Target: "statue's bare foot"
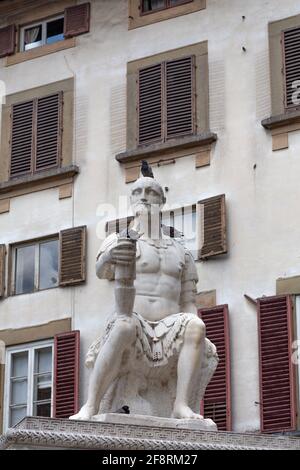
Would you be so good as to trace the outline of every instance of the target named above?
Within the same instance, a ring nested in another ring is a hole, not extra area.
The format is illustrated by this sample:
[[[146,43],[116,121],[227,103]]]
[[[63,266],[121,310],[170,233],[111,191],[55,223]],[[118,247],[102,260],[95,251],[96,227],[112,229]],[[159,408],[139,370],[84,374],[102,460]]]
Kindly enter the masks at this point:
[[[175,404],[172,415],[173,418],[180,419],[203,419],[203,416],[199,414],[193,412],[187,405],[181,404],[177,405]]]
[[[78,413],[70,417],[69,419],[76,420],[89,420],[93,417],[92,416],[96,414],[95,408],[91,406],[87,405],[84,405]]]

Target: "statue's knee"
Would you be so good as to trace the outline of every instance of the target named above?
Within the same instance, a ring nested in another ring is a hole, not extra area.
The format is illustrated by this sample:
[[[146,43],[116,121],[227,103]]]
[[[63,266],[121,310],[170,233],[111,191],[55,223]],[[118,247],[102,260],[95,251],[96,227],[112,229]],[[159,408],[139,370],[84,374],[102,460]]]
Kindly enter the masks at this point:
[[[199,345],[204,341],[206,334],[206,330],[204,322],[199,318],[195,316],[195,319],[190,320],[187,327],[186,334],[187,335],[189,340],[193,342],[194,344]]]
[[[115,323],[115,330],[124,341],[131,341],[136,335],[136,327],[135,323],[133,319],[129,317],[130,318],[122,319],[117,319]]]

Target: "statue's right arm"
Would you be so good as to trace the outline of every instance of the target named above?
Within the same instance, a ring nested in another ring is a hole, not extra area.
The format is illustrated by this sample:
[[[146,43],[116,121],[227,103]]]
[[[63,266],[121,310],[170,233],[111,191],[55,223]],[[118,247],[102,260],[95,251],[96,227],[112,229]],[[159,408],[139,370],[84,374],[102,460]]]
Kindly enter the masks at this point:
[[[115,265],[111,261],[110,251],[117,245],[118,237],[117,233],[113,233],[106,238],[101,246],[96,259],[96,273],[98,278],[103,279],[113,280],[115,272]]]

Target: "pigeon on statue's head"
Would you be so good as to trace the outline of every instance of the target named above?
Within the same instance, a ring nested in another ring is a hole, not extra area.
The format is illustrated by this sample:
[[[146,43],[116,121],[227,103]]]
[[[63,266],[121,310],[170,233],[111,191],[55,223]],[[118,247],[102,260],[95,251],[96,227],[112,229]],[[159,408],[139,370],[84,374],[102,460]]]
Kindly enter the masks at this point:
[[[154,177],[151,166],[150,166],[146,160],[142,160],[141,171],[142,175],[145,177],[149,177],[154,178]]]

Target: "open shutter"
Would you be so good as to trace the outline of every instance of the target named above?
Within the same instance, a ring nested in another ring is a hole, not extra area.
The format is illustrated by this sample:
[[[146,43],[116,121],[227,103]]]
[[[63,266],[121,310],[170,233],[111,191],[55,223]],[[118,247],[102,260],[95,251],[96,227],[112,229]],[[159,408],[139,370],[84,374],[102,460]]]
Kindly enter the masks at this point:
[[[283,50],[284,63],[285,87],[285,104],[286,108],[290,108],[298,105],[296,103],[293,103],[293,95],[299,88],[299,84],[293,88],[293,83],[296,81],[300,82],[300,27],[283,31]],[[296,97],[299,98],[299,93],[296,93]],[[298,106],[300,107],[300,103]]]
[[[199,315],[203,320],[206,326],[206,336],[216,346],[219,359],[219,363],[210,383],[208,384],[201,407],[205,418],[210,418],[216,423],[219,431],[231,431],[231,404],[230,353],[229,330],[228,307],[229,306],[225,305],[212,308],[199,310]]]
[[[5,289],[5,265],[6,251],[6,247],[4,244],[0,244],[0,299],[4,297]]]
[[[162,141],[163,137],[162,123],[163,119],[162,114],[162,88],[163,64],[158,64],[153,66],[142,69],[139,72],[139,102],[138,111],[139,133],[139,144],[143,144]]]
[[[202,242],[200,252],[200,258],[203,259],[222,254],[227,253],[226,230],[226,220],[225,199],[225,195],[218,195],[220,196],[213,197],[200,201],[199,200],[200,210],[201,238]]]
[[[58,93],[53,95],[41,98],[37,100],[37,112],[36,135],[36,159],[35,166],[37,171],[58,166],[60,162],[61,146],[61,130],[62,126],[61,122],[62,110],[62,93]]]
[[[291,359],[293,351],[292,349],[293,335],[293,311],[292,300],[290,296],[277,296],[273,297],[266,297],[258,300],[258,316],[259,350],[260,390],[261,432],[273,432],[292,431],[296,429],[295,381],[295,367],[292,363]]]
[[[11,143],[11,153],[10,176],[13,177],[31,173],[32,169],[33,138],[34,100],[29,101],[13,105],[12,110],[12,120]]]
[[[168,139],[184,135],[194,134],[194,116],[195,102],[194,79],[194,72],[195,68],[194,63],[194,56],[184,58],[166,62],[166,127],[166,138]]]
[[[60,231],[60,286],[66,286],[76,284],[85,281],[86,273],[86,226],[79,227]]]
[[[90,3],[86,3],[70,7],[65,9],[64,22],[64,37],[68,38],[89,32],[90,28]]]
[[[106,227],[106,235],[109,235],[113,233],[120,233],[124,230],[128,228],[129,224],[131,223],[134,218],[133,216],[129,216],[127,217],[126,217],[110,221],[107,222]]]
[[[79,361],[80,339],[80,335],[79,331],[72,331],[70,332],[56,335],[54,339],[54,378],[53,401],[53,416],[56,418],[67,418],[78,412],[79,398]]]
[[[15,50],[15,38],[16,30],[15,25],[10,25],[8,26],[0,29],[0,58],[2,58],[6,56],[14,54]]]

